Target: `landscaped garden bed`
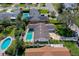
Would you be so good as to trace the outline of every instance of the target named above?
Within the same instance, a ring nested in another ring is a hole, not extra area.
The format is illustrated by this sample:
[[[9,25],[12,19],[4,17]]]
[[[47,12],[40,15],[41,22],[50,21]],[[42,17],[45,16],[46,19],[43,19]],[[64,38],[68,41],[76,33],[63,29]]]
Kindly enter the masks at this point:
[[[39,13],[44,14],[48,14],[48,10],[46,9],[39,9],[39,11],[38,9]]]
[[[48,22],[52,24],[61,23],[59,21],[54,18],[53,19],[49,19],[49,21]]]

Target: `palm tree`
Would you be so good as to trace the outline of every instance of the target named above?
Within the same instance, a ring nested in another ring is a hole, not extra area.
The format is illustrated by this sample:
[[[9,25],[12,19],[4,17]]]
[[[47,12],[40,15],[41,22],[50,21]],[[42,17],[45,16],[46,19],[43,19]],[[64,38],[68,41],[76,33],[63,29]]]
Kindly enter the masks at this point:
[[[15,50],[17,56],[18,55],[22,55],[20,54],[24,51],[25,47],[24,49],[24,43],[22,38],[20,38],[22,32],[20,30],[16,29],[15,35],[16,41],[16,52]]]
[[[63,22],[66,27],[67,29],[68,26],[73,24],[74,20],[74,15],[69,11],[71,10],[66,10],[62,12],[63,13],[59,15],[60,18],[59,19],[62,24]]]

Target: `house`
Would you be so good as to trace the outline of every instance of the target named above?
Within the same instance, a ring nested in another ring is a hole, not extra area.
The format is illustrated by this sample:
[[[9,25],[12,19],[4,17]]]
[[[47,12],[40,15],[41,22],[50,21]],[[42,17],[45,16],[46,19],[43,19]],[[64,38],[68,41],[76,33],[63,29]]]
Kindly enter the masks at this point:
[[[19,13],[10,12],[12,13],[4,12],[2,13],[0,13],[0,19],[6,19],[4,18],[12,19],[16,19],[16,18],[18,14]]]
[[[29,19],[30,23],[34,23],[43,22],[48,22],[48,18],[49,20],[48,16],[42,15],[40,14],[38,10],[33,8],[34,9],[30,9],[30,14],[29,12],[30,16],[30,21]]]
[[[49,32],[53,32],[55,29],[53,25],[54,24],[49,24],[41,23],[38,23],[34,24],[28,24],[27,28],[31,28],[34,29],[34,42],[39,41],[43,41],[41,42],[45,41],[49,41],[50,37],[49,36]]]
[[[45,41],[49,41],[50,38],[49,37],[48,28],[44,25],[46,24],[40,23],[38,25],[34,30],[34,41],[43,41],[41,42]]]

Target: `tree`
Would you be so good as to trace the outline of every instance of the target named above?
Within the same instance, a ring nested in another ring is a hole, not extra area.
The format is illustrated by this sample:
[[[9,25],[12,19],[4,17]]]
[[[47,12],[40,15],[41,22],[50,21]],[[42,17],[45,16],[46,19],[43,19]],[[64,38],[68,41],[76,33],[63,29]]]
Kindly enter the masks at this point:
[[[62,12],[63,13],[58,16],[58,20],[63,23],[64,23],[64,24],[66,27],[73,24],[74,20],[74,15],[69,11],[71,10],[66,10]]]
[[[56,10],[57,11],[59,12],[57,13],[62,13],[64,8],[64,7],[63,3],[53,3],[53,5]]]

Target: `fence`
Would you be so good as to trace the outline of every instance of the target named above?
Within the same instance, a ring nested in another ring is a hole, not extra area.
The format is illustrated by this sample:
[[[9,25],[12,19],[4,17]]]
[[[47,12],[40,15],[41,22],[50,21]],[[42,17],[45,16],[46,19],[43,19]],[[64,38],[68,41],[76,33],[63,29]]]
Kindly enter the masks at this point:
[[[33,44],[29,46],[45,46],[56,47],[63,47],[63,44]]]

